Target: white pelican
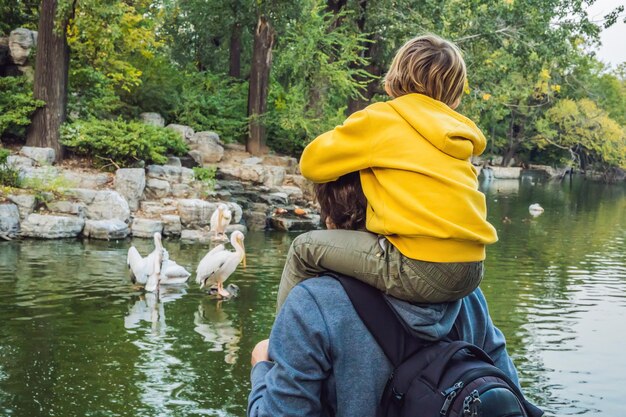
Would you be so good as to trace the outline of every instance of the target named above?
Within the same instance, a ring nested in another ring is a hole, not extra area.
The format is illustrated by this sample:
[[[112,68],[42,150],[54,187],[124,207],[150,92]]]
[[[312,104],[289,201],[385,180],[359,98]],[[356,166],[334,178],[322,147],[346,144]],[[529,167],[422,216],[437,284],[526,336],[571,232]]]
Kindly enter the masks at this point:
[[[212,215],[210,221],[210,231],[214,234],[216,238],[225,238],[225,231],[232,218],[232,214],[231,211],[225,203],[219,203],[217,208]]]
[[[127,263],[131,271],[131,281],[138,284],[147,285],[148,279],[155,271],[156,260],[159,260],[159,278],[160,284],[168,285],[169,284],[180,284],[186,282],[191,274],[176,262],[169,259],[169,254],[166,249],[162,246],[161,233],[154,233],[154,240],[155,248],[147,257],[143,258],[134,246],[129,249],[127,257]]]
[[[534,203],[529,206],[529,213],[534,217],[536,217],[540,215],[544,212],[544,208],[539,204],[538,203]]]
[[[226,297],[230,296],[229,292],[224,290],[223,283],[236,269],[239,263],[243,261],[244,269],[246,265],[245,249],[244,244],[244,234],[239,231],[234,231],[231,235],[230,239],[231,245],[235,248],[234,252],[225,250],[225,246],[222,244],[217,246],[205,255],[198,265],[196,273],[196,282],[200,284],[200,288],[216,284],[219,296]]]

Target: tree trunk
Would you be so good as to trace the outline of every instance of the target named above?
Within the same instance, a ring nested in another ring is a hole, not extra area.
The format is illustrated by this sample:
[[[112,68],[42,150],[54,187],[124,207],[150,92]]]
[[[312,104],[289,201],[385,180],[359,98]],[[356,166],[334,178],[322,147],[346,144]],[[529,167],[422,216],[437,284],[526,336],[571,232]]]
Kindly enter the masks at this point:
[[[254,36],[252,62],[250,75],[248,101],[249,132],[246,146],[246,150],[254,155],[259,155],[267,152],[265,127],[262,118],[267,108],[267,99],[269,87],[269,79],[275,33],[270,23],[265,16],[260,16]]]
[[[33,120],[27,132],[27,146],[48,147],[55,149],[57,162],[63,157],[60,141],[60,126],[66,120],[67,93],[69,66],[69,48],[66,37],[66,20],[60,28],[55,28],[55,21],[57,0],[42,0],[40,11],[35,69],[34,97],[45,102],[45,106],[36,110],[33,116]]]
[[[229,60],[229,76],[237,78],[241,78],[241,56],[242,46],[241,42],[242,30],[242,26],[240,22],[236,21],[233,24],[231,31],[230,43],[230,47],[229,51],[230,55]]]

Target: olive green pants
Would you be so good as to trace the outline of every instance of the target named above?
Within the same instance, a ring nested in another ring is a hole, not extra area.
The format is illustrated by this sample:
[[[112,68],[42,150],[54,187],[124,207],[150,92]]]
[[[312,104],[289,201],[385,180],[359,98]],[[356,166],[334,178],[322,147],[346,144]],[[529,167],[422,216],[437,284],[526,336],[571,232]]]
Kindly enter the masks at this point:
[[[435,303],[457,300],[469,294],[477,288],[483,276],[483,262],[443,263],[427,262],[406,258],[389,242],[383,237],[364,231],[342,230],[320,230],[304,233],[295,238],[289,250],[279,286],[277,305],[278,312],[291,289],[300,282],[308,278],[314,277],[325,271],[332,271],[355,278],[375,287],[394,297],[414,303]]]

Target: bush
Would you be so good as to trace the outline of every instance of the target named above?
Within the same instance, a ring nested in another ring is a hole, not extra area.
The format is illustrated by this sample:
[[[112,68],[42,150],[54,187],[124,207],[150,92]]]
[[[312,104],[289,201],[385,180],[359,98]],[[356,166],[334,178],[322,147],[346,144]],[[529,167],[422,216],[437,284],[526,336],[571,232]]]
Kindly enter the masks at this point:
[[[105,119],[121,113],[123,105],[114,88],[113,82],[103,74],[90,67],[71,69],[69,76],[69,91],[67,112],[70,120],[75,119],[83,119],[92,118]]]
[[[180,102],[174,113],[174,118],[178,123],[191,126],[195,131],[213,130],[219,133],[221,139],[227,142],[234,142],[245,135],[247,127],[247,101],[248,87],[247,83],[240,82],[223,75],[205,73],[189,74],[184,84]]]
[[[7,160],[10,153],[8,150],[0,148],[0,185],[10,187],[19,187],[21,182],[19,176],[19,171],[11,167],[7,164]]]
[[[217,168],[215,167],[193,167],[194,178],[198,181],[202,182],[207,185],[210,189],[214,189],[216,172]]]
[[[91,157],[96,165],[102,168],[134,166],[138,161],[143,161],[147,164],[162,164],[166,162],[168,154],[183,155],[188,152],[188,148],[178,133],[172,130],[136,122],[127,122],[120,119],[116,120],[101,120],[91,119],[64,125],[61,134],[61,142],[71,151],[76,154]]]
[[[30,115],[39,107],[43,107],[44,101],[33,99],[32,84],[24,77],[0,77],[0,136],[10,135],[24,138],[25,129],[31,122]]]

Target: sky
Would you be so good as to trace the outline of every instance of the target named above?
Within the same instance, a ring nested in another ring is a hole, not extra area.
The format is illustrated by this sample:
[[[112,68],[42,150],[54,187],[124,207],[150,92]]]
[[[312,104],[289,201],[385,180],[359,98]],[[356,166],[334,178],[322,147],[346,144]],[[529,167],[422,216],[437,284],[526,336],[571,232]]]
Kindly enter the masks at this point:
[[[608,29],[603,29],[600,35],[602,46],[596,51],[598,59],[603,62],[609,64],[614,68],[619,64],[626,61],[626,23],[623,22],[624,14],[622,14],[621,18],[612,26]],[[608,14],[612,10],[621,5],[625,4],[624,0],[597,0],[594,4],[587,9],[591,21],[602,20],[604,15]]]

